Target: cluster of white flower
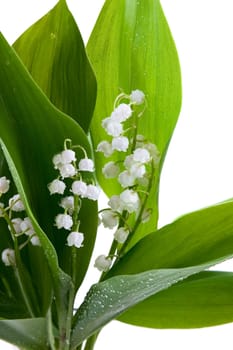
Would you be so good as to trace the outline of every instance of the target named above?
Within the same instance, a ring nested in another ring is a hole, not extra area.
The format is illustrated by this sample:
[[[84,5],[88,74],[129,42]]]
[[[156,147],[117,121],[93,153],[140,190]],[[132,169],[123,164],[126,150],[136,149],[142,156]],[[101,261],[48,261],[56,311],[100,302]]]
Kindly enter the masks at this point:
[[[29,242],[35,246],[40,246],[40,242],[38,237],[34,229],[31,221],[29,217],[15,217],[15,213],[21,213],[25,211],[24,204],[20,198],[19,194],[12,196],[8,201],[8,205],[0,201],[0,217],[6,220],[8,224],[8,228],[11,234],[13,241],[20,237],[24,235],[28,237],[26,241],[18,248],[21,249]],[[12,248],[7,248],[2,251],[1,258],[3,263],[7,266],[11,266],[15,265],[15,252]],[[8,192],[10,188],[10,181],[5,176],[0,178],[0,198],[4,194]]]
[[[92,159],[88,158],[85,150],[80,146],[72,146],[70,140],[65,140],[65,149],[60,153],[55,155],[52,160],[55,169],[59,171],[58,178],[54,179],[48,186],[51,195],[56,194],[64,195],[65,191],[68,191],[66,196],[61,199],[60,205],[64,210],[64,212],[57,215],[55,219],[55,226],[59,229],[64,229],[70,231],[69,235],[67,237],[67,245],[79,248],[83,247],[84,233],[78,231],[80,223],[78,219],[78,214],[81,206],[81,202],[83,198],[95,201],[98,200],[100,192],[99,188],[92,183],[88,183],[83,180],[83,173],[85,172],[94,173],[94,164]],[[82,150],[85,157],[77,161],[76,154],[74,150],[76,147]],[[66,179],[72,180],[71,185],[67,186]],[[73,194],[71,196],[69,192]]]
[[[138,118],[142,116],[145,109],[145,94],[139,90],[133,90],[129,96],[122,92],[116,99],[114,105],[114,109],[110,116],[102,120],[102,126],[111,139],[102,141],[97,146],[96,152],[102,152],[105,158],[111,157],[114,152],[124,152],[125,154],[123,161],[114,162],[112,159],[103,166],[102,173],[106,179],[116,179],[123,189],[121,193],[113,195],[108,202],[109,207],[101,211],[101,221],[104,227],[112,229],[117,228],[114,234],[114,238],[120,245],[125,243],[131,231],[127,222],[129,218],[132,225],[132,215],[134,215],[134,223],[140,214],[142,224],[150,219],[151,209],[147,208],[142,212],[140,211],[147,199],[147,192],[149,189],[151,177],[153,176],[153,170],[158,166],[160,158],[159,152],[155,144],[148,141],[144,136],[137,133]],[[106,271],[111,267],[112,261],[111,256],[100,255],[95,262],[95,266],[101,271]],[[124,129],[124,124],[127,120],[127,128]]]

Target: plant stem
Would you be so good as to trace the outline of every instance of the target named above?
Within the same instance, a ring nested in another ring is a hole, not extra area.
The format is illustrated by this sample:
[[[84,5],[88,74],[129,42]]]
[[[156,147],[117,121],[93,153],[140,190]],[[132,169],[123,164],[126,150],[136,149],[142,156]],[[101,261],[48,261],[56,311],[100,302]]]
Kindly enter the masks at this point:
[[[35,315],[32,309],[31,304],[26,292],[22,281],[17,267],[14,268],[15,275],[19,285],[24,301],[29,313],[32,319],[33,317],[34,319]]]
[[[20,256],[18,244],[16,236],[17,235],[15,231],[14,225],[13,225],[11,220],[7,213],[5,211],[4,217],[10,229],[11,234],[14,245],[15,254],[16,258],[16,265],[14,266],[14,270],[16,278],[18,282],[20,289],[22,295],[26,306],[31,317],[34,318],[35,316],[33,309],[31,305],[30,299],[27,294],[23,281],[20,275],[19,270],[17,266],[17,262],[18,260],[19,264],[22,264]]]
[[[49,344],[51,348],[51,350],[56,350],[55,343],[55,341],[53,331],[53,325],[52,321],[51,308],[49,308],[49,309],[46,316],[47,324],[47,328],[48,338]]]
[[[87,339],[84,349],[85,350],[93,350],[95,345],[95,343],[99,334],[100,331],[99,331],[95,333],[94,333],[91,337]]]
[[[141,222],[143,213],[146,207],[146,206],[148,199],[148,195],[146,195],[141,207],[136,221],[127,239],[121,248],[119,254],[122,255],[123,255],[126,249],[133,237],[137,229]],[[151,190],[151,188],[153,184],[154,176],[155,172],[155,168],[152,160],[152,169],[150,178],[148,186],[146,192],[149,194]]]

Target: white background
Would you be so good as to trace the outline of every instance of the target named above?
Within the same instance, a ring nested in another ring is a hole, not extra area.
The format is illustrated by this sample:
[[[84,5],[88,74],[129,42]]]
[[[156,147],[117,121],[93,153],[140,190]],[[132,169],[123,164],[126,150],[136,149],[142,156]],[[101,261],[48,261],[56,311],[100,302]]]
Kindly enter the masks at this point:
[[[224,0],[220,2],[216,0],[161,0],[176,43],[180,58],[183,78],[183,106],[181,115],[169,149],[162,176],[160,200],[160,225],[164,225],[184,213],[233,197],[233,102],[233,41],[232,0]],[[224,350],[231,349],[233,341],[231,334],[233,330],[233,324],[198,330],[151,330],[138,328],[125,325],[118,322],[112,322],[101,334],[95,350],[141,349],[154,350],[185,350],[208,349],[215,350],[219,349],[224,345]],[[40,17],[55,4],[57,0],[0,0],[0,29],[11,44],[27,27]],[[70,0],[68,3],[78,23],[83,36],[86,42],[104,0]],[[233,269],[232,264],[228,263],[221,267],[229,270]],[[97,279],[92,269],[88,278]],[[98,252],[104,252],[105,247],[97,247]],[[0,345],[2,349],[13,349],[5,345]],[[103,245],[103,237],[100,244]]]

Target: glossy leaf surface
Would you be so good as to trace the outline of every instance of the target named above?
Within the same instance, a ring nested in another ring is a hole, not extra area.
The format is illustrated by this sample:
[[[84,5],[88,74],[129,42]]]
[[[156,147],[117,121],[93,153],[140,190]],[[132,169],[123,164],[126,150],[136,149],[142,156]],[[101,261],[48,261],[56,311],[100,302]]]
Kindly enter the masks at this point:
[[[48,263],[52,272],[58,299],[66,307],[66,295],[70,289],[70,279],[58,268],[57,252],[59,261],[63,261],[63,254],[68,254],[65,245],[67,232],[58,232],[54,226],[54,217],[60,211],[59,206],[60,198],[51,198],[46,185],[57,176],[51,162],[53,155],[61,151],[66,138],[72,139],[73,143],[81,145],[90,153],[88,141],[83,131],[76,122],[55,108],[36,85],[12,49],[1,35],[0,41],[0,135],[2,148],[18,190],[25,203],[27,213],[33,222],[36,231],[41,241],[42,247],[47,259],[46,264],[43,254],[39,257],[35,254],[35,248],[28,246],[31,267],[37,264],[41,268],[36,277],[43,280],[43,286],[49,288],[45,281],[47,272],[46,267]],[[77,260],[82,260],[82,265],[78,272],[77,283],[76,287],[80,284],[87,268],[95,239],[96,225],[96,203],[89,201],[85,201],[82,215],[92,216],[94,219],[85,224],[86,242],[85,246],[79,250]],[[65,319],[64,309],[60,315]],[[50,244],[51,239],[56,249]]]
[[[174,269],[151,270],[143,273],[127,276],[123,275],[114,277],[93,286],[88,293],[86,298],[77,313],[72,338],[72,349],[73,349],[92,334],[125,311],[141,301],[147,299],[148,297],[168,288],[179,281],[210,267],[212,265],[222,260],[217,260],[205,264],[186,268]]]
[[[77,120],[84,130],[88,131],[95,103],[96,91],[96,83],[94,75],[86,55],[85,48],[78,28],[73,17],[68,8],[65,0],[60,0],[56,6],[47,14],[33,25],[24,33],[20,37],[13,45],[22,60],[37,83],[46,94],[55,106],[72,117]]]
[[[136,305],[120,316],[118,320],[134,325],[153,328],[195,328],[211,326],[228,323],[233,321],[233,301],[232,297],[233,281],[233,274],[225,272],[203,272],[180,283],[176,284],[170,288],[150,297],[142,302]]]
[[[47,339],[46,320],[42,318],[36,319],[14,320],[0,320],[0,338],[17,346],[22,349],[29,350],[44,350],[49,349],[47,345]]]
[[[116,97],[122,90],[128,94],[133,90],[140,89],[146,94],[147,106],[144,114],[139,121],[138,132],[157,145],[162,157],[160,168],[155,175],[154,185],[150,192],[148,207],[153,208],[152,220],[140,227],[131,243],[133,245],[138,240],[156,228],[158,215],[157,200],[159,174],[166,151],[179,114],[181,103],[181,80],[179,63],[175,46],[161,7],[159,0],[107,0],[98,19],[87,46],[87,50],[97,78],[98,88],[97,101],[92,126],[92,135],[95,149],[100,141],[107,139],[107,135],[101,127],[101,120],[109,116],[113,109],[113,104]],[[101,154],[97,152],[96,157],[99,182],[108,196],[121,192],[120,185],[115,181],[106,180],[103,176],[101,170],[106,160]],[[114,155],[113,160],[121,160],[124,155]]]
[[[142,240],[126,254],[110,272],[108,276],[119,274],[126,274],[137,273],[156,268],[177,268],[191,266],[199,264],[228,255],[233,254],[233,218],[232,214],[233,208],[233,202],[229,201],[185,215],[168,225],[149,235]]]

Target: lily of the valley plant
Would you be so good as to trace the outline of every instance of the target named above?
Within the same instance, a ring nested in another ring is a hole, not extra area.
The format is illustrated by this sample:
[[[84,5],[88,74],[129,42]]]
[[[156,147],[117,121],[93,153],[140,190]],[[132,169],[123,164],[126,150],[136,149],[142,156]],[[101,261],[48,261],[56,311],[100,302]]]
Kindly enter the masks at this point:
[[[233,321],[233,307],[232,300],[233,274],[228,272],[206,271],[212,266],[233,256],[233,200],[185,215],[167,226],[157,229],[159,184],[163,162],[179,114],[181,103],[181,86],[180,69],[176,49],[160,4],[159,0],[106,0],[89,40],[85,48],[76,23],[64,0],[60,0],[52,10],[32,26],[12,46],[0,35],[0,206],[0,337],[22,349],[34,350],[92,350],[102,328],[113,319],[133,325],[155,328],[190,328],[211,326]],[[93,251],[98,225],[99,231],[98,238],[104,242],[106,233],[104,228],[112,229],[112,244],[107,252],[105,247],[100,255],[94,257],[94,262],[90,268],[99,270],[99,281],[94,281],[84,300],[75,298],[85,277]],[[105,208],[98,209],[99,195],[102,189],[109,198]]]

